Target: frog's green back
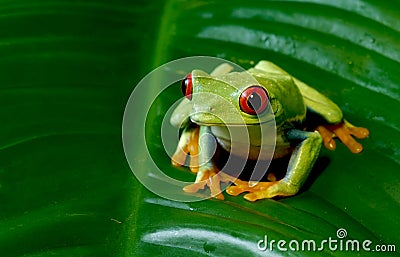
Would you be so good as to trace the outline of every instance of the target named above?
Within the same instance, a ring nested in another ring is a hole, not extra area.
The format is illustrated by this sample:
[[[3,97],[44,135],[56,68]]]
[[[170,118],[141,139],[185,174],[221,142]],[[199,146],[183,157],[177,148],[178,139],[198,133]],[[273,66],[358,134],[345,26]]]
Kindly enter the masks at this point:
[[[248,70],[261,85],[265,87],[268,92],[269,96],[270,103],[274,113],[277,126],[281,125],[286,122],[294,124],[295,123],[301,123],[305,119],[306,115],[306,106],[300,91],[296,84],[294,82],[291,76],[282,74],[272,73],[268,73],[264,71],[253,68]]]

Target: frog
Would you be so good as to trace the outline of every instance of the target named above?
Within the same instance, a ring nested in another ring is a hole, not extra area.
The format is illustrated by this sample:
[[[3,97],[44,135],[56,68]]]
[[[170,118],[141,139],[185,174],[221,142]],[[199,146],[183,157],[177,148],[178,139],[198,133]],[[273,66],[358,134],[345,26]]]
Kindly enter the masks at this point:
[[[319,156],[322,145],[331,151],[336,148],[335,138],[339,138],[351,152],[357,154],[363,151],[363,146],[355,139],[363,139],[369,136],[369,129],[355,126],[345,119],[339,106],[323,94],[290,74],[273,62],[262,60],[246,71],[235,71],[232,65],[224,63],[215,68],[210,74],[200,70],[193,70],[181,81],[181,89],[184,97],[171,115],[170,123],[182,131],[175,151],[171,158],[172,166],[183,166],[189,157],[189,168],[196,176],[195,182],[183,188],[186,193],[195,193],[208,187],[212,197],[223,200],[225,198],[221,189],[221,183],[232,183],[226,189],[227,194],[235,196],[245,193],[244,198],[249,201],[296,195],[303,186]],[[226,172],[220,171],[216,164],[215,156],[215,146],[213,142],[226,151],[245,159],[254,160],[262,158],[275,160],[290,155],[285,175],[279,179],[269,172],[267,182],[260,179],[245,181]],[[321,118],[322,122],[310,130],[305,125],[309,112]],[[259,133],[273,121],[276,135],[272,135]],[[230,134],[235,129],[244,130],[248,135],[246,140],[240,136],[235,138]],[[273,139],[273,151],[263,144],[270,144]],[[240,145],[232,152],[233,144]],[[263,136],[272,139],[262,141]],[[249,74],[254,79],[248,79]],[[246,151],[239,151],[245,147]]]

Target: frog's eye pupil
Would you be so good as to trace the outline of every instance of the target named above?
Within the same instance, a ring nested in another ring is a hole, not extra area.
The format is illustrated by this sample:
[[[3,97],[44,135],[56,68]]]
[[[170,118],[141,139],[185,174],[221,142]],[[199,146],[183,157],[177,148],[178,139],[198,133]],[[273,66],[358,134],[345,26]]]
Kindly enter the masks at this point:
[[[262,100],[259,94],[255,93],[253,93],[248,97],[247,102],[247,104],[251,109],[255,111],[259,109],[262,105]]]
[[[192,98],[192,76],[190,72],[182,81],[181,84],[181,89],[183,94],[187,99],[191,100]]]
[[[266,90],[262,87],[257,85],[249,87],[242,92],[240,96],[239,103],[241,110],[248,114],[252,115],[256,115],[260,114],[266,110],[268,106],[268,94]]]

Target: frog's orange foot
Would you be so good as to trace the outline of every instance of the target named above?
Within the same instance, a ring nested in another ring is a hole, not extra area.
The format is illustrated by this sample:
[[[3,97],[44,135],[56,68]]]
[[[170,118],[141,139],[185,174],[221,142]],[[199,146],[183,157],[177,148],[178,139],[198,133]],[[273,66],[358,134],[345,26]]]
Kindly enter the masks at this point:
[[[199,166],[198,156],[199,150],[198,142],[199,138],[199,127],[184,131],[181,136],[176,150],[174,154],[171,158],[172,165],[176,166],[180,166],[184,165],[187,157],[188,155],[190,159],[189,165],[191,172],[198,172]]]
[[[184,187],[183,190],[188,193],[195,193],[199,191],[199,190],[203,190],[207,184],[207,180],[205,180],[195,183],[189,185]]]
[[[249,201],[255,201],[261,199],[268,198],[272,198],[278,195],[283,195],[279,191],[279,181],[265,182],[260,182],[256,183],[242,181],[237,179],[235,182],[235,186],[231,186],[225,191],[231,195],[236,196],[244,192],[250,192],[243,197]]]
[[[330,150],[334,150],[336,148],[336,144],[333,138],[337,137],[349,148],[352,153],[360,153],[363,149],[362,145],[355,140],[352,136],[357,137],[355,138],[362,139],[368,137],[369,133],[368,129],[360,127],[356,127],[345,120],[344,121],[334,125],[319,125],[316,129],[320,134],[324,142],[325,147]]]
[[[197,178],[195,183],[184,187],[183,190],[186,192],[191,193],[195,193],[203,189],[207,186],[210,188],[211,193],[211,197],[216,198],[224,201],[224,197],[222,193],[221,187],[221,183],[226,182],[232,182],[236,180],[236,178],[226,174],[222,172],[218,172],[218,171],[214,166],[214,168],[199,172],[198,175],[202,177],[198,178]]]

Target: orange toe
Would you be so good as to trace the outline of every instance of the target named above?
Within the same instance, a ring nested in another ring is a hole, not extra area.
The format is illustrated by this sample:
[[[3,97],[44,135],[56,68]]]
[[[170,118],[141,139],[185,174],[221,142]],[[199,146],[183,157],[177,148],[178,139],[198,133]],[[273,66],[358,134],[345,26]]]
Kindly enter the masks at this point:
[[[336,144],[333,138],[334,136],[334,134],[329,130],[326,127],[322,126],[318,126],[316,129],[320,134],[323,140],[325,147],[330,150],[334,150],[336,148]]]
[[[368,137],[369,133],[369,130],[365,128],[355,126],[349,123],[349,122],[345,120],[337,124],[329,124],[318,126],[317,130],[320,134],[324,142],[325,147],[330,150],[335,149],[336,145],[335,141],[332,139],[337,136],[346,146],[351,152],[357,154],[363,151],[363,146],[352,137],[354,136],[355,138],[362,139]]]

